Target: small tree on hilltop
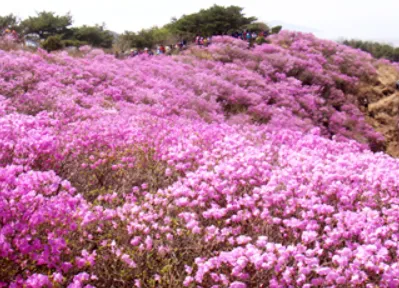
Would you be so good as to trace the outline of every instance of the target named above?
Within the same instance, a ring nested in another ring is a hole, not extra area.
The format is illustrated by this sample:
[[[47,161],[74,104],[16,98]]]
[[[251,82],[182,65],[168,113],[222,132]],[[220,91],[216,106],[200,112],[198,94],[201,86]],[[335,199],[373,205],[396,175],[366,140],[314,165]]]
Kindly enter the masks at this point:
[[[88,26],[85,25],[80,27],[72,29],[73,36],[71,38],[80,42],[81,43],[87,43],[95,47],[107,48],[111,48],[113,43],[114,37],[111,32],[105,29],[104,25]]]
[[[6,29],[10,29],[19,32],[20,28],[19,23],[20,22],[18,18],[14,15],[12,14],[11,14],[4,16],[0,16],[0,32]]]
[[[261,22],[255,22],[244,26],[243,28],[250,31],[256,32],[256,33],[264,31],[268,31],[270,30],[269,26],[265,23]]]
[[[277,34],[280,33],[281,29],[282,31],[282,26],[278,25],[280,26],[276,26],[271,29],[271,33],[273,34]]]
[[[62,41],[62,37],[59,35],[53,35],[51,36],[50,36],[45,40],[41,43],[41,47],[49,52],[62,49],[64,46]]]
[[[70,31],[68,27],[72,25],[72,17],[69,13],[63,16],[59,16],[52,12],[43,11],[38,13],[37,12],[37,16],[31,17],[22,21],[21,25],[23,29],[24,34],[37,34],[41,39],[45,39],[49,37],[57,34],[64,35],[70,33]]]
[[[131,45],[131,41],[130,37],[132,37],[133,32],[131,32],[125,31],[123,34],[118,37],[115,44],[117,51],[122,52],[122,53],[127,51],[132,47]]]
[[[166,27],[160,28],[156,26],[148,29],[143,29],[136,33],[127,31],[119,37],[117,45],[120,49],[124,51],[128,48],[132,47],[140,49],[146,48],[151,48],[158,44],[167,45],[173,44],[176,40],[175,37],[170,30]]]
[[[224,35],[230,30],[236,30],[240,29],[244,26],[256,21],[256,17],[246,17],[243,13],[243,8],[236,6],[223,7],[223,6],[214,5],[210,8],[201,10],[197,13],[185,15],[169,24],[168,27],[174,32],[193,35],[200,34],[204,36],[219,35]]]

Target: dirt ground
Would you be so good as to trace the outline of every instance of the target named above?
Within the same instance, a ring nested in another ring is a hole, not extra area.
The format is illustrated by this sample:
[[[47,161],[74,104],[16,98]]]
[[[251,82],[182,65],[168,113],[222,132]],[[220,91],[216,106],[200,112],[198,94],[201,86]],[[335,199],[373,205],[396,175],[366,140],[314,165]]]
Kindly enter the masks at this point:
[[[394,157],[399,157],[399,92],[396,88],[396,81],[399,80],[399,73],[393,66],[381,65],[378,69],[378,78],[376,83],[363,83],[360,89],[359,97],[361,97],[360,102],[366,103],[362,109],[366,115],[367,122],[373,126],[376,130],[384,135],[386,142],[386,153]]]

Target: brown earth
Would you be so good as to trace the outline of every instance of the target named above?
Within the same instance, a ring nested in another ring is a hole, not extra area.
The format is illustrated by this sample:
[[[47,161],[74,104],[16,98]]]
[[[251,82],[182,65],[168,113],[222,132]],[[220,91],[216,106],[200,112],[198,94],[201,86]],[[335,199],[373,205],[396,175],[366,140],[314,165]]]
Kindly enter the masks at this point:
[[[394,157],[399,157],[399,105],[399,92],[396,88],[396,81],[399,80],[399,72],[394,67],[386,65],[382,65],[378,67],[378,76],[375,83],[365,83],[361,85],[359,96],[361,96],[360,102],[365,105],[361,108],[365,112],[367,122],[373,126],[375,130],[384,135],[385,139],[385,149],[386,153]]]

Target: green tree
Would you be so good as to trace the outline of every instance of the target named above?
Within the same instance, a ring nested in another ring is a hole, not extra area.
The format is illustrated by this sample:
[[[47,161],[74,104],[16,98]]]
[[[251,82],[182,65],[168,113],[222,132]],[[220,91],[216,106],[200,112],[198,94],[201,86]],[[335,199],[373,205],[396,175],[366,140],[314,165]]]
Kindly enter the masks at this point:
[[[104,28],[104,25],[88,26],[85,25],[77,28],[72,28],[72,39],[78,41],[82,43],[86,43],[95,47],[107,48],[111,48],[113,43],[114,37],[112,33]]]
[[[399,47],[395,48],[395,49],[393,53],[392,61],[399,62]]]
[[[37,34],[41,39],[45,39],[51,36],[58,35],[67,35],[70,31],[69,26],[73,25],[72,24],[72,17],[69,13],[63,16],[59,16],[52,12],[43,11],[38,13],[35,17],[30,17],[21,22],[24,34]]]
[[[174,37],[172,34],[170,30],[165,27],[160,28],[156,27],[154,27],[151,29],[152,37],[155,45],[156,44],[161,44],[163,45],[174,44],[170,42],[176,42],[174,41]]]
[[[64,47],[62,40],[62,36],[60,35],[53,35],[51,36],[50,36],[45,40],[41,43],[41,47],[49,52],[61,49]]]
[[[1,31],[8,28],[13,30],[18,31],[20,30],[19,23],[20,22],[18,18],[14,15],[12,14],[11,14],[4,16],[0,16],[0,31]]]
[[[271,29],[271,33],[273,34],[277,34],[282,30],[282,26],[278,25],[280,26],[276,26]]]
[[[121,51],[127,50],[126,46],[130,48],[132,47],[140,49],[146,48],[151,48],[157,45],[169,45],[174,44],[177,40],[179,38],[166,27],[159,28],[155,26],[148,29],[143,29],[136,33],[127,31],[119,37],[117,45]]]
[[[394,46],[384,43],[375,42],[371,41],[366,41],[351,39],[353,40],[344,40],[340,42],[343,44],[369,53],[374,56],[372,57],[379,58],[384,58],[393,61],[398,62],[399,60],[399,48],[395,48]]]
[[[153,36],[149,29],[142,29],[142,30],[136,33],[132,32],[126,32],[122,35],[120,36],[120,40],[129,43],[128,47],[132,47],[142,49],[146,47],[151,48],[154,44],[154,40],[152,36]]]
[[[132,47],[130,35],[135,33],[126,31],[118,37],[116,41],[115,46],[117,50],[118,51],[123,53],[127,51]]]
[[[63,39],[65,40],[61,40],[62,46],[65,47],[79,47],[85,45],[89,45],[89,43],[82,41],[81,41],[74,39]],[[60,35],[56,35],[54,36],[58,36]]]
[[[214,5],[210,8],[201,10],[197,13],[188,15],[184,15],[179,19],[173,21],[167,26],[171,31],[180,35],[189,36],[193,36],[196,34],[200,34],[204,36],[219,35],[223,35],[228,33],[228,31],[241,29],[243,27],[255,21],[256,17],[246,17],[243,13],[243,8],[236,6],[223,7],[225,6]]]
[[[262,22],[255,22],[244,26],[245,29],[251,31],[258,33],[259,32],[265,31],[269,31],[270,29],[268,25],[266,23]]]

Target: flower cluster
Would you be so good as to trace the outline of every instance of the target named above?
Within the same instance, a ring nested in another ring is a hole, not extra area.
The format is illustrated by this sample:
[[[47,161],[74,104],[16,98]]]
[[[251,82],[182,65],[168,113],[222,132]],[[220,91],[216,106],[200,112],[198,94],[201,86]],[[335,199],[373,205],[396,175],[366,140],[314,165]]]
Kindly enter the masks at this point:
[[[139,57],[123,60],[86,47],[81,49],[82,57],[74,58],[65,53],[49,54],[45,52],[0,51],[0,287],[342,287],[399,287],[399,161],[380,152],[371,152],[385,141],[367,122],[361,109],[359,84],[376,80],[378,65],[391,65],[373,60],[368,54],[305,34],[283,32],[271,37],[271,42],[248,51],[245,41],[216,36],[213,45],[206,49],[193,48],[179,56]]]

